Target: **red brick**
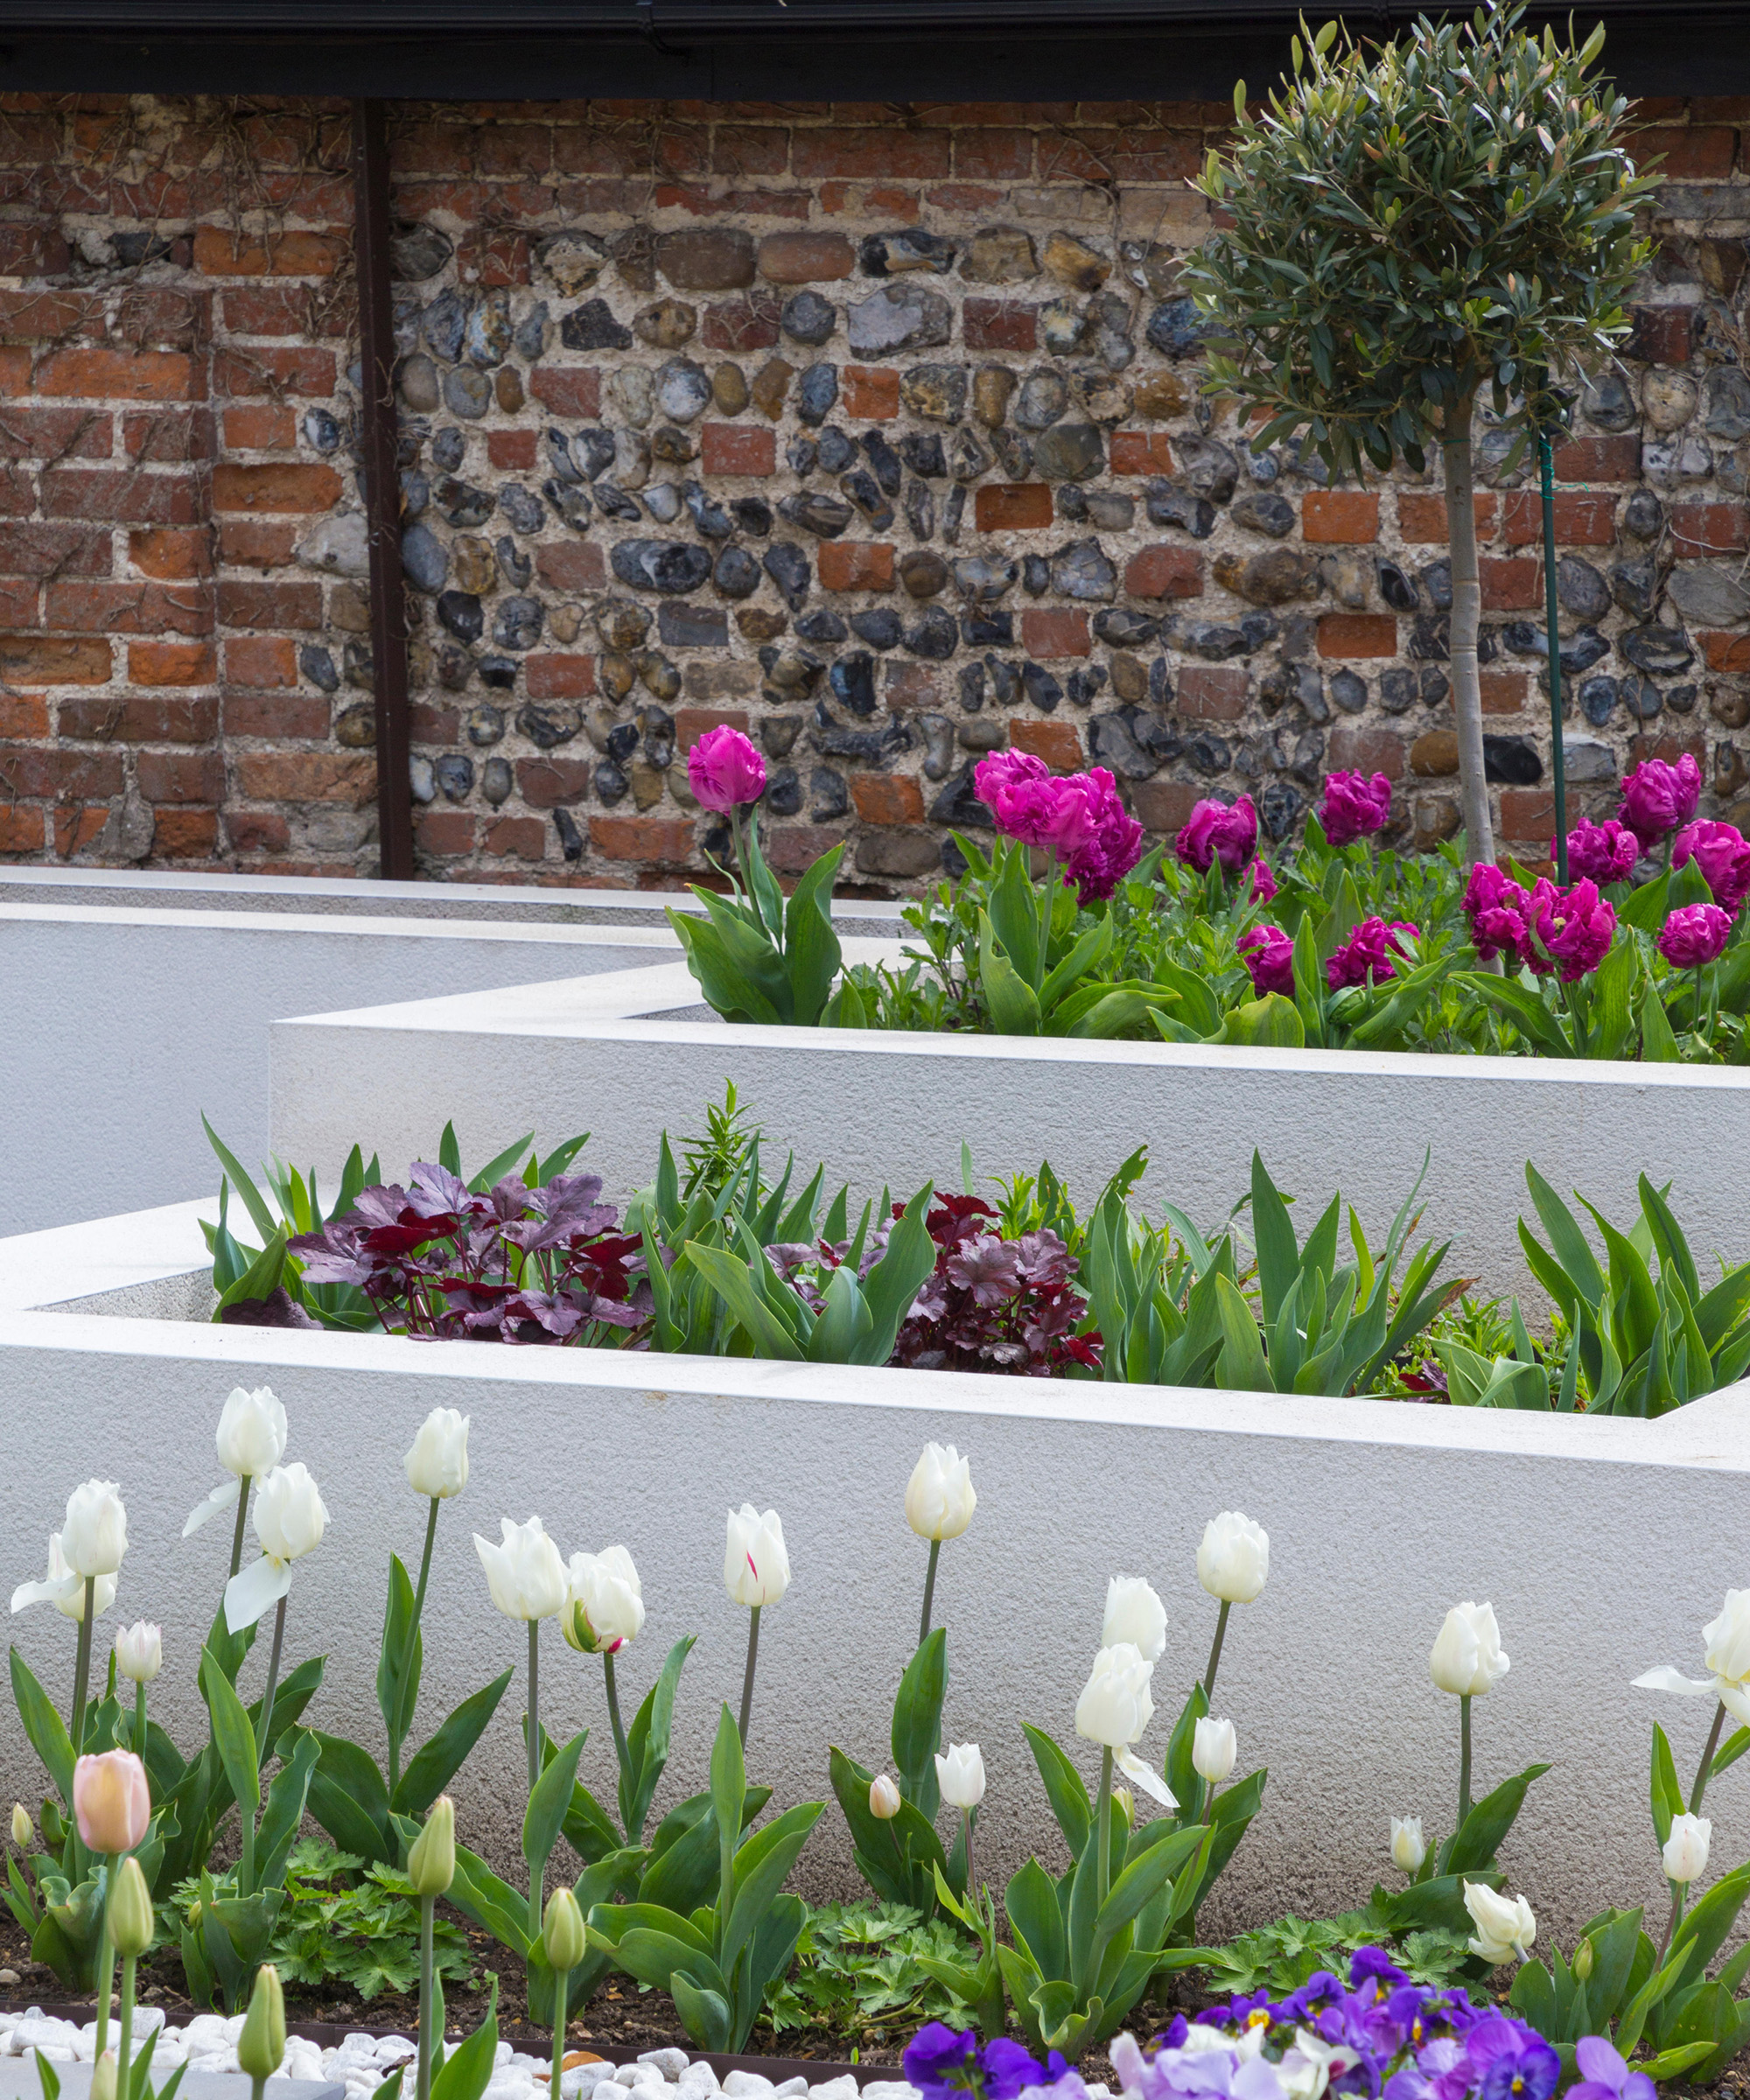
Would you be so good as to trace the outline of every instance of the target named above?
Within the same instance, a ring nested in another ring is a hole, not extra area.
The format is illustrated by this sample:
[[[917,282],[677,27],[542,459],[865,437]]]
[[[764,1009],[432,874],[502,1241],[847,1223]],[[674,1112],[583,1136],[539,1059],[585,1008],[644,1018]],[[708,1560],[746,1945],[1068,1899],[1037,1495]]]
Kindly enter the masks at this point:
[[[31,459],[107,458],[112,455],[113,417],[108,409],[74,405],[51,406],[16,402],[9,404],[0,423],[0,462]]]
[[[1649,759],[1656,759],[1673,765],[1685,755],[1694,757],[1699,764],[1705,754],[1705,738],[1698,733],[1692,735],[1667,734],[1660,736],[1636,735],[1629,740],[1628,767],[1632,768]]]
[[[72,524],[16,521],[0,525],[0,575],[41,579],[59,576],[108,576],[111,566],[110,540],[108,532]]]
[[[69,858],[94,844],[102,834],[108,823],[109,812],[104,805],[82,807],[63,801],[51,813],[54,850],[60,858]]]
[[[75,396],[108,402],[116,399],[191,401],[205,397],[204,376],[194,360],[180,353],[89,346],[80,345],[49,351],[37,365],[34,376],[35,390],[40,396]]]
[[[289,848],[289,828],[285,818],[275,813],[226,811],[226,828],[233,850],[240,853],[284,854]]]
[[[340,477],[332,468],[315,464],[266,464],[245,465],[222,460],[214,469],[213,478],[213,506],[215,511],[284,513],[313,513],[330,509],[341,493]]]
[[[1037,309],[1032,306],[995,298],[968,297],[962,309],[963,341],[968,348],[1029,352],[1037,347]]]
[[[0,738],[10,739],[47,738],[51,734],[46,702],[40,696],[0,693]],[[69,703],[64,700],[61,704],[63,711]]]
[[[518,760],[516,767],[519,791],[528,806],[542,809],[576,804],[589,792],[593,767],[590,760],[555,755]]]
[[[0,346],[0,396],[18,396],[30,392],[33,355],[30,350],[21,346]]]
[[[1010,181],[1024,179],[1033,174],[1035,135],[1032,130],[1018,129],[990,129],[958,133],[955,138],[954,170],[957,176]]]
[[[1623,482],[1638,480],[1640,472],[1640,438],[1633,434],[1614,436],[1571,438],[1555,449],[1553,463],[1556,478],[1561,481]]]
[[[1091,654],[1092,645],[1086,612],[1067,608],[1030,607],[1023,609],[1021,625],[1024,648],[1035,659],[1084,657]]]
[[[211,682],[216,674],[216,654],[211,641],[141,641],[130,642],[128,654],[128,676],[134,683],[150,685],[188,685]]]
[[[200,226],[194,228],[193,264],[202,274],[245,277],[274,276],[326,276],[333,274],[346,254],[347,243],[340,237],[298,230],[282,231],[265,242],[218,227]]]
[[[1692,308],[1684,304],[1640,305],[1630,309],[1634,328],[1625,347],[1625,354],[1642,360],[1675,365],[1687,364],[1692,351]]]
[[[537,458],[537,433],[531,430],[490,430],[487,433],[487,455],[490,466],[500,471],[527,471],[535,467]]]
[[[781,873],[798,874],[805,872],[822,855],[841,842],[841,834],[821,825],[776,825],[766,836],[764,850],[769,866]]]
[[[1238,721],[1244,714],[1250,687],[1250,675],[1242,667],[1188,664],[1182,667],[1178,678],[1178,710],[1182,717],[1194,720],[1230,722]]]
[[[1609,545],[1614,542],[1616,494],[1611,490],[1558,490],[1555,494],[1555,526],[1558,545]],[[1502,509],[1502,535],[1508,546],[1540,543],[1543,536],[1542,498],[1536,492],[1519,491],[1508,494]]]
[[[228,450],[292,450],[297,444],[297,422],[290,408],[271,403],[245,403],[228,409],[223,416],[224,441]]]
[[[455,707],[434,704],[429,700],[414,699],[410,703],[409,719],[410,739],[416,746],[444,745],[455,742],[460,733],[458,714]]]
[[[15,805],[11,807],[0,806],[0,853],[38,854],[44,850],[45,830],[45,813],[40,809]]]
[[[888,708],[897,712],[914,708],[934,708],[942,698],[939,681],[928,664],[889,661],[885,667],[884,690]]]
[[[345,320],[334,307],[320,312],[311,287],[282,284],[241,284],[225,290],[222,299],[223,327],[230,334],[305,337],[318,332],[337,336],[344,332]]]
[[[1439,494],[1401,490],[1396,494],[1399,534],[1407,544],[1446,544],[1448,536],[1445,496]],[[1474,494],[1473,500],[1476,535],[1485,540],[1494,532],[1498,499],[1492,494]]]
[[[220,561],[228,567],[249,567],[263,572],[285,567],[293,561],[298,528],[290,523],[234,514],[218,520]]]
[[[1053,501],[1050,487],[1044,483],[988,484],[977,487],[975,495],[976,526],[980,534],[1048,529],[1053,522]]]
[[[260,629],[278,627],[310,633],[323,626],[322,589],[318,584],[256,582],[227,578],[216,585],[218,617],[222,626]]]
[[[252,738],[279,743],[295,739],[326,739],[330,731],[330,708],[326,696],[290,692],[247,692],[233,690],[223,695],[221,714],[223,733],[227,738]]]
[[[676,708],[674,718],[676,746],[682,757],[688,754],[698,738],[716,728],[727,726],[746,736],[749,727],[749,717],[745,710],[713,708],[694,705]]]
[[[1174,470],[1168,435],[1132,430],[1114,431],[1110,444],[1111,472],[1116,475],[1171,475]]]
[[[17,746],[0,751],[0,785],[12,795],[28,798],[99,799],[120,793],[124,784],[123,760],[120,753],[80,752],[62,747]]]
[[[60,703],[59,718],[61,736],[76,740],[106,742],[200,744],[211,741],[218,731],[218,702],[211,697],[172,696],[157,694],[70,696]],[[136,643],[130,655],[144,646]]]
[[[588,542],[572,542],[540,544],[536,550],[536,570],[543,583],[556,590],[581,592],[602,587],[607,579],[602,548]]]
[[[161,808],[155,811],[152,851],[156,858],[172,860],[207,858],[217,850],[218,812],[212,808]]]
[[[774,346],[780,340],[781,306],[775,295],[761,290],[753,290],[735,298],[705,305],[700,332],[704,346],[735,353]]]
[[[1528,688],[1528,676],[1524,671],[1484,668],[1479,671],[1480,695],[1482,712],[1493,714],[1517,713],[1522,710],[1525,703]]]
[[[1194,783],[1157,779],[1132,783],[1130,798],[1134,814],[1148,830],[1160,834],[1176,834],[1186,823],[1200,793]]]
[[[544,365],[536,365],[529,373],[529,389],[535,397],[558,416],[592,421],[599,415],[601,379],[596,368],[562,367]]]
[[[122,419],[122,448],[129,458],[141,463],[176,465],[206,461],[215,457],[218,450],[215,420],[210,409],[190,409],[166,405],[147,411],[125,411]]]
[[[455,858],[470,854],[474,847],[476,829],[475,819],[465,811],[436,809],[421,812],[415,820],[416,845],[420,851],[439,858]]]
[[[890,543],[836,541],[821,543],[818,555],[818,570],[822,588],[830,591],[892,591],[894,579],[894,549]]]
[[[1320,619],[1318,626],[1318,653],[1326,658],[1366,658],[1395,656],[1397,653],[1397,630],[1396,619],[1389,615],[1328,613]]]
[[[589,821],[590,844],[606,858],[616,861],[674,865],[687,862],[694,850],[693,825],[688,821],[630,816],[592,816]]]
[[[1008,724],[1012,747],[1043,760],[1060,773],[1079,771],[1085,762],[1081,737],[1074,724],[1067,721],[1041,720],[1030,717],[1011,717]]]
[[[244,799],[277,802],[338,803],[360,808],[372,802],[376,794],[375,758],[361,752],[242,752],[234,756],[238,789]]]
[[[334,393],[337,367],[332,351],[305,344],[275,346],[258,344],[250,346],[230,345],[214,352],[212,389],[221,397],[240,398],[292,396],[325,399]]]
[[[56,639],[24,634],[0,635],[0,680],[8,684],[42,686],[106,683],[111,674],[111,648],[106,639]]]
[[[919,215],[920,193],[896,184],[828,180],[821,185],[817,192],[821,211],[830,215],[848,214],[883,216],[914,224]]]
[[[900,402],[900,374],[896,368],[846,365],[841,375],[845,415],[857,420],[873,421],[889,420],[898,416]]]
[[[1708,668],[1717,672],[1742,673],[1750,671],[1750,635],[1718,632],[1704,632],[1698,635]]]
[[[1742,551],[1750,546],[1750,509],[1741,503],[1692,502],[1674,505],[1670,517],[1675,551],[1680,559],[1707,554]]]
[[[211,570],[211,545],[206,533],[198,529],[147,528],[130,532],[129,538],[129,560],[136,570],[158,580],[182,580],[204,576]]]
[[[203,509],[194,481],[180,474],[98,468],[57,468],[45,470],[40,478],[41,506],[46,515],[108,521],[132,524],[194,524]]]
[[[261,690],[297,687],[298,677],[296,647],[288,638],[265,635],[230,637],[224,642],[224,668],[228,684]]]
[[[849,782],[855,815],[864,822],[877,825],[917,824],[924,820],[924,806],[919,782],[912,776],[853,774]]]
[[[1535,844],[1545,849],[1554,829],[1555,809],[1553,790],[1536,788],[1532,789],[1502,789],[1500,797],[1500,832],[1504,840]]]
[[[1541,563],[1532,556],[1501,557],[1481,556],[1479,562],[1482,607],[1488,611],[1522,610],[1537,607],[1542,604]]]
[[[500,818],[488,824],[482,843],[482,851],[494,858],[514,858],[537,863],[544,858],[548,828],[537,819],[524,817]]]
[[[0,291],[0,335],[15,341],[55,342],[75,335],[100,332],[103,326],[102,299],[74,293],[18,290]],[[53,158],[52,151],[44,158]]]
[[[759,272],[774,284],[802,284],[850,277],[855,267],[855,252],[848,238],[834,231],[795,231],[769,233],[759,243],[757,256]]]
[[[1717,179],[1732,175],[1736,145],[1736,133],[1726,126],[1690,125],[1684,127],[1653,126],[1633,134],[1632,149],[1637,167],[1645,172],[1655,156],[1662,157],[1656,172],[1663,178]]]
[[[1370,777],[1374,772],[1382,772],[1390,780],[1403,779],[1406,771],[1404,738],[1394,732],[1341,723],[1331,730],[1327,761],[1330,770],[1357,770]]]
[[[1130,595],[1152,599],[1200,596],[1205,587],[1202,558],[1186,547],[1161,543],[1144,548],[1130,557],[1125,568],[1124,588]]]
[[[1314,488],[1308,490],[1302,501],[1302,536],[1309,543],[1352,544],[1368,543],[1378,539],[1378,494]]]
[[[892,122],[876,128],[842,127],[836,122],[828,128],[797,130],[792,139],[792,170],[796,177],[894,177],[911,179],[948,176],[951,172],[951,132],[914,129]]]
[[[580,698],[592,696],[596,690],[594,657],[588,654],[533,653],[524,659],[527,690],[530,699]]]
[[[192,802],[215,806],[223,801],[225,791],[225,761],[219,752],[172,752],[145,751],[139,753],[136,765],[136,779],[142,793],[148,802]]]
[[[701,452],[703,470],[707,476],[769,476],[776,472],[776,433],[768,428],[708,423],[701,430]]]

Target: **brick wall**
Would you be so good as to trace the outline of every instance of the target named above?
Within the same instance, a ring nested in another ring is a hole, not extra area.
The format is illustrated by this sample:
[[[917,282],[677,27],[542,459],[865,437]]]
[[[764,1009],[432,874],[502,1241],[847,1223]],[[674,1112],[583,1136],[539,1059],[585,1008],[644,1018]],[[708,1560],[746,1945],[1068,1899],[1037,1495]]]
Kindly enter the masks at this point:
[[[1432,841],[1456,824],[1439,489],[1429,480],[1334,487],[1290,448],[1252,457],[1227,408],[1199,398],[1196,330],[1176,272],[1209,220],[1186,182],[1224,112],[1188,105],[591,105],[401,106],[393,123],[417,850],[426,875],[614,885],[671,883],[712,837],[686,793],[684,752],[714,722],[746,726],[767,752],[769,850],[788,871],[847,836],[850,880],[880,892],[938,870],[948,825],[976,820],[970,766],[997,746],[1113,767],[1146,826],[1171,831],[1199,794],[1252,792],[1281,836],[1330,766],[1386,770],[1405,835]],[[348,874],[374,869],[375,816],[345,107],[11,97],[0,116],[0,852],[10,857]],[[1740,365],[1750,199],[1741,136],[1750,102],[1643,105],[1667,176],[1629,356],[1593,392],[1556,466],[1573,799],[1602,808],[1636,749],[1693,751],[1723,811],[1750,790],[1750,384]],[[1550,827],[1536,489],[1483,428],[1477,511],[1485,579],[1484,700],[1502,836],[1539,849]]]

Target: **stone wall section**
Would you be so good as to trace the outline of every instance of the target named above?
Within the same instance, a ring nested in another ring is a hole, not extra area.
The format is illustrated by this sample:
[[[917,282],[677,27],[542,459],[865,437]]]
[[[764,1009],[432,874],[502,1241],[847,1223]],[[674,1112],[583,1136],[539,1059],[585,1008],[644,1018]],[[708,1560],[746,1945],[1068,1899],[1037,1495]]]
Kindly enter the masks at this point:
[[[1253,454],[1230,405],[1200,394],[1199,328],[1178,272],[1211,221],[1185,179],[1220,136],[1225,108],[1174,104],[732,106],[600,103],[398,107],[393,122],[402,479],[420,872],[438,878],[668,886],[722,843],[687,794],[684,752],[714,723],[746,728],[767,753],[767,850],[787,873],[844,837],[850,885],[888,893],[939,872],[949,829],[979,821],[970,772],[985,751],[1012,745],[1062,768],[1108,765],[1150,831],[1170,834],[1199,794],[1252,793],[1273,836],[1289,835],[1330,766],[1389,774],[1400,836],[1430,844],[1456,826],[1442,500],[1433,477],[1337,486],[1292,445]],[[0,102],[0,844],[6,856],[337,874],[374,868],[374,771],[345,107],[12,97]],[[1642,105],[1667,176],[1628,353],[1591,390],[1556,461],[1568,773],[1578,809],[1607,809],[1620,770],[1644,751],[1695,752],[1714,809],[1750,817],[1750,380],[1744,369],[1750,101]],[[1479,475],[1490,766],[1502,840],[1536,855],[1551,830],[1539,507],[1534,473],[1484,424]]]

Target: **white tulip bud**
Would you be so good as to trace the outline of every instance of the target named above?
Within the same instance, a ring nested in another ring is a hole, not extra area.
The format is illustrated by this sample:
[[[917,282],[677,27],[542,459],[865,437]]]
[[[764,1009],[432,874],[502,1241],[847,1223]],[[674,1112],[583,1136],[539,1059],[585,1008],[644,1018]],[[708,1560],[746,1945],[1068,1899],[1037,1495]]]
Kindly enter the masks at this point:
[[[287,1441],[287,1423],[284,1406],[270,1388],[264,1386],[251,1392],[235,1387],[224,1404],[215,1440],[220,1464],[234,1476],[260,1479],[280,1465]]]
[[[159,1673],[162,1664],[162,1647],[161,1627],[142,1620],[117,1633],[115,1642],[117,1673],[140,1684],[151,1682]]]
[[[950,1745],[946,1755],[936,1754],[934,1760],[942,1800],[950,1806],[967,1810],[977,1807],[984,1799],[986,1783],[981,1753],[977,1744]]]
[[[977,1501],[970,1477],[970,1458],[960,1456],[953,1445],[944,1447],[933,1441],[928,1443],[913,1472],[906,1491],[905,1504],[907,1522],[918,1536],[932,1543],[958,1537],[969,1528]]]
[[[1436,1687],[1454,1696],[1480,1696],[1487,1693],[1509,1670],[1509,1659],[1502,1648],[1498,1627],[1491,1605],[1465,1601],[1449,1610],[1430,1656],[1430,1675]]]
[[[774,1509],[759,1515],[751,1504],[744,1503],[739,1511],[728,1512],[724,1575],[725,1586],[732,1602],[747,1607],[762,1607],[780,1602],[789,1586],[790,1569],[780,1521]]]
[[[93,1479],[69,1495],[60,1538],[61,1550],[70,1572],[87,1578],[115,1574],[127,1549],[126,1515],[116,1482]]]
[[[1390,1852],[1394,1863],[1407,1874],[1414,1876],[1419,1870],[1427,1854],[1420,1817],[1400,1818],[1394,1816],[1390,1820]]]
[[[1153,1715],[1150,1685],[1153,1666],[1133,1643],[1126,1642],[1100,1649],[1075,1709],[1075,1731],[1085,1738],[1113,1749],[1127,1748],[1139,1740]]]
[[[1237,1755],[1236,1731],[1231,1719],[1204,1717],[1196,1721],[1194,1731],[1193,1765],[1199,1775],[1212,1786],[1225,1783],[1234,1768]]]
[[[409,1484],[417,1494],[429,1499],[450,1499],[458,1494],[466,1485],[468,1475],[467,1440],[471,1418],[452,1408],[435,1407],[423,1423],[403,1461]]]
[[[892,1778],[884,1773],[877,1775],[871,1783],[869,1801],[871,1813],[878,1819],[885,1821],[892,1820],[899,1815],[903,1802],[899,1788]]]
[[[637,1636],[645,1619],[640,1581],[632,1557],[623,1545],[613,1545],[597,1555],[578,1552],[570,1558],[568,1604],[562,1616],[562,1629],[567,1643],[581,1652],[613,1654]]]
[[[1113,1788],[1112,1798],[1121,1810],[1127,1825],[1134,1828],[1135,1819],[1135,1801],[1132,1790],[1126,1786],[1117,1786]]]
[[[1110,1648],[1124,1642],[1134,1645],[1150,1664],[1158,1661],[1165,1650],[1167,1617],[1159,1596],[1143,1578],[1112,1577],[1110,1581],[1101,1638],[1102,1648]]]
[[[265,1554],[285,1564],[307,1555],[321,1542],[330,1517],[313,1478],[300,1461],[272,1470],[258,1484],[253,1515],[254,1530]]]
[[[1662,1859],[1666,1877],[1674,1883],[1685,1886],[1705,1871],[1710,1847],[1712,1827],[1711,1820],[1684,1812],[1673,1818],[1669,1836],[1662,1850]]]
[[[565,1605],[569,1592],[568,1572],[556,1544],[548,1536],[538,1516],[518,1526],[508,1518],[501,1519],[501,1543],[496,1545],[476,1533],[473,1542],[487,1578],[493,1604],[508,1618],[528,1622],[559,1614]]]
[[[1471,1951],[1493,1966],[1501,1966],[1516,1957],[1525,1961],[1536,1936],[1536,1919],[1523,1897],[1508,1897],[1498,1894],[1483,1884],[1467,1881],[1463,1884],[1464,1902],[1479,1932],[1468,1943]]]
[[[1208,1522],[1199,1547],[1196,1564],[1199,1581],[1209,1594],[1229,1604],[1254,1602],[1265,1586],[1269,1571],[1269,1539],[1265,1530],[1239,1512],[1223,1512]]]
[[[22,1803],[15,1802],[11,1816],[10,1828],[13,1843],[20,1851],[26,1850],[34,1841],[34,1828],[31,1816]]]

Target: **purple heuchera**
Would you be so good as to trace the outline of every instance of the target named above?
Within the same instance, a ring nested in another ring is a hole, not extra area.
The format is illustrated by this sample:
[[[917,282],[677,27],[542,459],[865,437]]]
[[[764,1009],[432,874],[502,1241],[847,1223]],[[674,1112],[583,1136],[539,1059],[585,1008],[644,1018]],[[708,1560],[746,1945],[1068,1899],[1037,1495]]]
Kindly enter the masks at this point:
[[[687,756],[688,782],[700,806],[717,814],[757,802],[765,790],[767,774],[760,752],[745,735],[725,724],[700,735]]]
[[[1695,814],[1702,783],[1698,763],[1691,754],[1684,752],[1675,764],[1656,759],[1646,760],[1624,780],[1619,816],[1635,835],[1644,850],[1665,833],[1687,824]]]
[[[1175,841],[1177,857],[1201,874],[1206,872],[1217,859],[1226,872],[1236,873],[1255,858],[1258,831],[1257,814],[1249,794],[1242,794],[1230,806],[1212,799],[1198,801]]]
[[[1102,1345],[1098,1332],[1076,1333],[1088,1314],[1087,1302],[1072,1283],[1079,1264],[1057,1233],[1045,1228],[1008,1241],[991,1229],[996,1213],[981,1199],[943,1193],[927,1217],[927,1227],[938,1249],[935,1270],[922,1285],[900,1329],[891,1361],[897,1365],[1047,1376],[1063,1375],[1073,1363],[1097,1369]]]
[[[1673,841],[1671,861],[1673,868],[1681,868],[1692,858],[1698,862],[1716,904],[1726,912],[1734,914],[1750,891],[1750,846],[1736,826],[1719,821],[1704,820],[1688,824]]]
[[[1388,776],[1377,771],[1368,780],[1357,771],[1338,771],[1326,776],[1320,818],[1329,844],[1339,849],[1355,839],[1379,831],[1390,819],[1392,792]]]
[[[1732,920],[1726,912],[1715,904],[1696,904],[1672,911],[1656,939],[1657,949],[1668,962],[1679,969],[1698,968],[1716,961],[1730,940]]]
[[[1566,844],[1570,876],[1601,883],[1627,880],[1641,852],[1640,843],[1634,832],[1614,818],[1599,824],[1584,819],[1567,834]],[[1557,841],[1550,840],[1550,858],[1557,858]]]
[[[1332,991],[1367,983],[1369,977],[1377,982],[1395,977],[1392,955],[1405,957],[1409,952],[1404,943],[1420,939],[1419,928],[1410,922],[1388,922],[1376,915],[1357,924],[1348,940],[1335,949],[1326,962],[1327,983]]]

